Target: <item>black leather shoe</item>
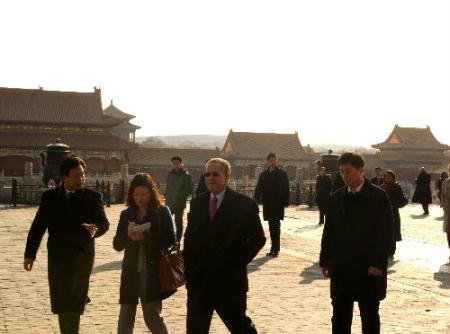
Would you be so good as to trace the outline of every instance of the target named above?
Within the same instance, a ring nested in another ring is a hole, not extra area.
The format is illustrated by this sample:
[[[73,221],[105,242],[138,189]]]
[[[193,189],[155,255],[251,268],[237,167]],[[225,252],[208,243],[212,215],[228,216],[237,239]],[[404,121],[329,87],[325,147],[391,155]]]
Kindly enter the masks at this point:
[[[271,256],[274,257],[278,257],[279,255],[279,253],[277,252],[273,252]]]

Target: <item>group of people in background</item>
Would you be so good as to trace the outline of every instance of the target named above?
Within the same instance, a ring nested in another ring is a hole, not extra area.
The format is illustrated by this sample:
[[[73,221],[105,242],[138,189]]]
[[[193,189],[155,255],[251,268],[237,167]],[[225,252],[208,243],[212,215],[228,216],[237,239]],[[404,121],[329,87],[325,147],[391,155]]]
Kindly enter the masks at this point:
[[[257,333],[255,326],[245,312],[248,288],[247,267],[264,245],[266,240],[259,215],[258,203],[263,205],[263,219],[268,221],[271,243],[270,251],[265,255],[274,258],[279,257],[281,225],[290,196],[288,175],[278,165],[278,157],[274,152],[267,155],[267,168],[259,175],[253,199],[231,189],[228,185],[231,177],[231,165],[221,157],[207,160],[195,197],[191,200],[183,246],[187,295],[186,333],[208,333],[214,310],[232,333]],[[320,264],[324,276],[331,278],[330,288],[333,310],[332,325],[333,333],[350,333],[354,301],[359,304],[364,333],[380,333],[379,304],[386,296],[388,258],[395,256],[396,242],[402,239],[399,209],[409,203],[393,171],[376,168],[374,177],[370,180],[365,177],[364,160],[359,154],[343,153],[338,161],[339,171],[333,178],[323,166],[316,178],[316,197],[319,208],[319,224],[324,226],[321,243]],[[183,166],[182,157],[176,156],[171,159],[172,167],[167,178],[164,200],[155,181],[147,174],[136,174],[130,184],[126,200],[126,209],[121,212],[112,246],[117,251],[124,251],[119,296],[118,333],[132,333],[138,304],[140,302],[146,325],[152,333],[169,333],[162,315],[162,302],[176,291],[161,291],[160,266],[161,252],[171,248],[180,249],[184,226],[183,218],[187,200],[194,190],[193,180]],[[45,192],[28,234],[24,259],[24,269],[31,272],[43,234],[48,230],[48,276],[52,312],[58,315],[61,333],[78,333],[81,314],[90,300],[88,296],[89,280],[95,257],[95,239],[107,232],[109,226],[100,194],[84,187],[86,165],[79,157],[69,157],[60,165],[61,185]],[[424,215],[430,214],[428,206],[431,202],[430,175],[421,167],[412,201],[422,204]],[[444,172],[437,184],[438,193],[444,212],[444,228],[450,248],[450,227],[448,221],[450,205],[450,180]]]

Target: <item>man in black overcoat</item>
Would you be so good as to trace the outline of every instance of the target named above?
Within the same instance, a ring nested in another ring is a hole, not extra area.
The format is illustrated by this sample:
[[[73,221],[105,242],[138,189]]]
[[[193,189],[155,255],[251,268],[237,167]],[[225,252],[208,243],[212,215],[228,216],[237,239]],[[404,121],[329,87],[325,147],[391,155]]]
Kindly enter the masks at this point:
[[[246,304],[248,287],[247,266],[253,259],[264,245],[266,240],[259,216],[258,204],[252,199],[227,187],[232,169],[226,159],[214,158],[207,162],[205,177],[208,192],[199,195],[191,201],[187,227],[185,235],[183,252],[185,263],[186,287],[188,292],[187,307],[187,334],[208,334],[213,312],[217,313],[231,333],[256,333],[256,329],[250,318],[246,314]]]
[[[319,173],[316,177],[316,201],[318,205],[319,209],[319,225],[324,224],[325,216],[326,212],[328,208],[329,199],[331,194],[332,184],[331,176],[326,173],[326,168],[321,166]]]
[[[374,185],[380,186],[383,184],[384,180],[384,172],[382,168],[380,167],[375,167],[374,172],[375,170],[375,176],[370,179],[371,183],[376,184]]]
[[[421,203],[425,216],[429,214],[429,206],[432,202],[432,198],[430,185],[431,181],[431,175],[426,172],[424,167],[421,167],[419,174],[415,181],[416,184],[416,188],[413,195],[412,200],[413,203]]]
[[[393,235],[393,218],[392,209],[386,193],[380,188],[372,184],[369,180],[364,178],[364,161],[361,156],[351,153],[344,153],[339,160],[339,167],[346,185],[332,194],[322,237],[320,257],[320,264],[324,276],[331,278],[330,289],[333,309],[332,324],[332,332],[342,334],[351,333],[354,300],[358,302],[361,316],[363,333],[380,333],[379,302],[386,297],[388,255]]]
[[[280,249],[280,229],[281,225],[280,221],[284,219],[284,208],[289,205],[289,180],[286,172],[278,168],[278,159],[276,153],[268,153],[267,160],[268,168],[260,174],[255,190],[254,197],[257,202],[263,204],[263,214],[264,220],[268,221],[271,241],[271,248],[267,256],[276,257],[278,256]]]
[[[89,279],[93,265],[95,246],[94,239],[104,234],[110,226],[104,211],[101,196],[98,192],[84,188],[85,176],[84,172],[86,167],[84,161],[76,157],[69,157],[64,160],[60,167],[60,174],[63,182],[61,186],[43,193],[41,203],[30,228],[27,240],[24,258],[24,269],[31,272],[43,234],[48,230],[47,248],[48,252],[48,277],[52,312],[58,315],[61,333],[78,333],[79,328],[80,316],[84,311],[88,296]]]

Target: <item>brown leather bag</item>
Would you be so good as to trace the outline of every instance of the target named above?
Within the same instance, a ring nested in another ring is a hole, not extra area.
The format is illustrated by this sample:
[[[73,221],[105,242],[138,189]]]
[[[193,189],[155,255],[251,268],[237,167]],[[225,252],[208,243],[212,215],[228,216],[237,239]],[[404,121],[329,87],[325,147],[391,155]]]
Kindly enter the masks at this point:
[[[172,247],[161,251],[160,266],[160,292],[165,293],[176,291],[180,287],[184,285],[186,281],[184,271],[184,261],[182,253],[180,250],[180,243],[176,243]],[[162,210],[160,209],[158,213],[158,226],[160,231],[162,231],[163,218],[162,217]]]
[[[184,285],[186,281],[184,271],[184,261],[182,253],[179,249],[178,245],[175,249],[171,249],[162,251],[161,255],[160,266],[160,277],[161,287],[160,291],[164,293],[167,292],[172,292],[176,290],[180,287]]]

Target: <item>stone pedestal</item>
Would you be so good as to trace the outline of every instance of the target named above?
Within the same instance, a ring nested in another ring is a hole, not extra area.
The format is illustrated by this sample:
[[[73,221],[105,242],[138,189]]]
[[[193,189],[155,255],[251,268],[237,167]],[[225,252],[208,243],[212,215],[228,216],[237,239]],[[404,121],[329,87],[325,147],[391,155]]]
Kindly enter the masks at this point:
[[[121,167],[121,179],[125,181],[129,180],[128,179],[129,173],[129,165],[127,164],[122,164]]]
[[[262,172],[262,167],[256,167],[255,170],[255,179],[258,180],[260,175]]]
[[[29,185],[33,184],[33,162],[25,162],[24,171],[24,184]]]
[[[299,186],[302,187],[304,182],[304,172],[303,168],[297,168],[296,173],[296,181]]]

